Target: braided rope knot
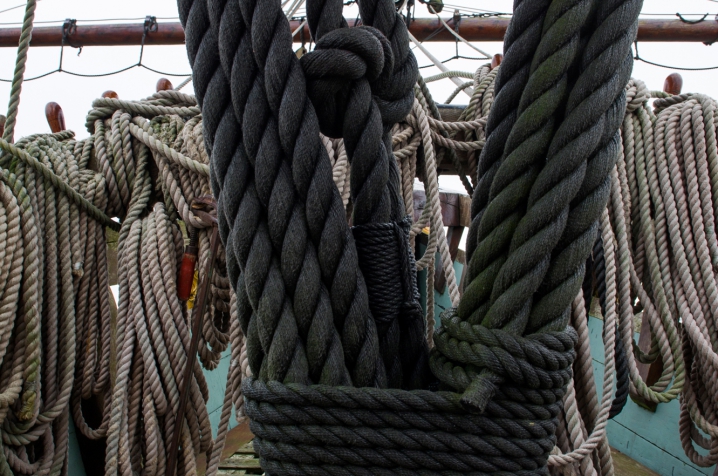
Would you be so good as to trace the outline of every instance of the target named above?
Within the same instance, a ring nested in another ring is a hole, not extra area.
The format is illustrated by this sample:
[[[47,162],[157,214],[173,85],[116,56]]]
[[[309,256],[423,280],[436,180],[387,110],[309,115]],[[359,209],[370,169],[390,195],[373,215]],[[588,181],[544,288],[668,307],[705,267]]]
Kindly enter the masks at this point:
[[[404,74],[406,68],[402,68],[398,79],[394,73],[394,57],[389,40],[378,30],[372,27],[361,26],[354,28],[345,28],[332,31],[319,39],[314,50],[301,58],[300,62],[307,78],[307,92],[317,112],[321,132],[327,136],[335,138],[344,137],[345,117],[349,126],[355,125],[351,118],[355,107],[373,102],[377,105],[383,124],[393,124],[405,118],[411,109],[413,101],[413,86],[417,75]],[[406,75],[409,80],[401,80]]]
[[[570,327],[563,331],[532,334],[524,337],[513,335],[501,329],[490,329],[479,324],[473,325],[461,320],[454,309],[447,309],[442,315],[442,326],[434,336],[435,350],[431,357],[434,373],[443,383],[465,392],[461,402],[469,409],[483,411],[497,389],[497,385],[501,380],[512,386],[534,390],[550,390],[565,387],[572,377],[571,367],[576,355],[575,350],[577,335],[574,329]],[[469,374],[470,383],[457,387],[454,365],[446,366],[446,361],[471,367]]]

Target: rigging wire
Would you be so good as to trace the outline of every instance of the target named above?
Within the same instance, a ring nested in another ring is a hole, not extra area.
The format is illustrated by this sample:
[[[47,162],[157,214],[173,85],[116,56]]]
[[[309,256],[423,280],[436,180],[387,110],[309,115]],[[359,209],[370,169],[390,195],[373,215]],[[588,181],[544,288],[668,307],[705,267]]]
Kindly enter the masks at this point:
[[[638,43],[637,41],[634,43],[635,51],[634,59],[641,62],[655,66],[668,69],[684,71],[703,71],[714,70],[718,69],[718,66],[700,67],[682,67],[667,65],[651,61],[644,58],[640,56],[638,49]]]
[[[79,19],[75,22],[89,23],[89,24],[109,22],[121,22],[140,21],[144,21],[146,17],[140,18],[111,18],[89,19]],[[34,24],[45,24],[43,25],[55,24],[62,25],[66,20],[65,18],[61,20],[47,20],[34,22]],[[156,20],[161,21],[179,21],[179,17],[155,17]],[[22,25],[22,22],[0,22],[0,26]]]
[[[457,51],[458,49],[458,41],[462,42],[486,57],[481,59],[489,59],[490,55],[477,47],[473,45],[465,39],[447,24],[447,23],[434,9],[430,4],[426,4],[430,13],[434,14],[440,21],[444,28],[452,34],[456,38],[457,42]]]
[[[25,4],[21,4],[2,10],[0,10],[0,14],[14,10],[27,6]]]

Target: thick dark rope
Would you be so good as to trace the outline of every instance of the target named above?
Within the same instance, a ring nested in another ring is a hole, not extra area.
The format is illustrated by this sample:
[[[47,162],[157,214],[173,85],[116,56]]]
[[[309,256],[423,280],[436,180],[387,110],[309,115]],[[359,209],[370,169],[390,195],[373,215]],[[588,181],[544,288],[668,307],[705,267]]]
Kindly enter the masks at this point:
[[[484,211],[477,231],[478,245],[469,265],[469,273],[474,276],[465,291],[465,297],[459,307],[459,314],[470,322],[492,327],[505,327],[516,333],[522,333],[528,319],[533,292],[537,289],[549,264],[550,254],[540,253],[530,249],[525,253],[519,249],[523,243],[513,236],[526,208],[532,186],[543,166],[565,100],[568,95],[568,73],[579,51],[581,31],[588,19],[592,2],[588,0],[552,1],[546,15],[540,42],[532,61],[529,78],[518,105],[516,122],[507,138],[501,163],[494,176],[489,195],[490,200]],[[554,247],[564,223],[558,222],[545,231],[555,242],[543,240],[541,249],[548,251]],[[505,295],[513,285],[517,291]],[[520,257],[524,262],[515,262]]]
[[[344,5],[342,1],[328,0],[317,0],[306,3],[306,15],[311,35],[315,42],[322,38],[326,34],[337,29],[344,28],[348,26],[343,14]]]
[[[516,110],[517,119],[506,140],[503,156],[494,173],[489,191],[489,201],[482,213],[476,235],[478,243],[468,267],[472,280],[467,287],[458,310],[459,315],[469,322],[520,334],[524,331],[530,315],[534,293],[538,288],[548,268],[551,256],[550,251],[556,244],[565,224],[565,218],[536,224],[531,222],[541,220],[544,210],[536,210],[530,214],[532,188],[542,172],[552,138],[562,119],[561,112],[570,90],[569,73],[580,51],[582,30],[589,21],[592,2],[587,0],[555,1],[547,9],[540,40],[529,69],[529,77]],[[496,376],[484,371],[483,377],[468,389],[464,400],[466,404],[480,409],[491,396],[492,389],[498,382]],[[538,236],[528,236],[521,227],[527,223]],[[568,206],[570,196],[561,203]]]
[[[246,333],[249,360],[256,377],[242,383],[262,465],[274,474],[448,474],[452,472],[531,474],[547,474],[546,460],[555,443],[554,435],[575,355],[576,333],[570,328],[542,325],[541,332],[521,336],[524,327],[535,325],[529,298],[524,320],[508,315],[505,320],[521,323],[504,329],[472,324],[449,310],[436,337],[437,353],[430,365],[443,382],[465,394],[340,386],[331,378],[328,385],[306,385],[323,379],[328,347],[313,347],[308,330],[316,321],[328,328],[313,306],[325,301],[310,292],[324,285],[331,290],[319,257],[325,222],[309,219],[311,207],[325,211],[308,191],[314,179],[331,183],[331,175],[313,178],[314,169],[329,170],[326,152],[319,141],[319,129],[333,128],[343,136],[358,180],[352,183],[357,249],[374,250],[375,261],[366,273],[369,296],[380,298],[363,317],[369,322],[399,315],[401,387],[421,387],[423,378],[411,340],[424,345],[424,321],[417,304],[414,264],[410,256],[396,164],[389,139],[390,127],[410,111],[416,64],[409,50],[406,29],[391,0],[362,0],[359,5],[365,27],[348,29],[340,21],[316,19],[317,49],[301,59],[308,85],[292,52],[289,28],[277,0],[180,0],[180,13],[186,29],[189,58],[201,83],[197,85],[204,114],[212,114],[205,129],[212,152],[212,186],[220,201],[220,226],[228,251],[228,272],[237,286],[241,323]],[[566,67],[541,69],[542,60],[557,51],[572,50],[577,33],[559,28],[552,48],[535,47],[542,33],[544,9],[537,9],[532,18],[520,15],[516,32],[525,30],[539,18],[536,43],[526,43],[503,85],[519,94],[532,71],[535,75],[523,103],[506,96],[509,131],[521,114],[537,103],[536,118],[549,117],[560,123],[564,93],[554,77],[558,74],[569,92],[568,70],[574,58],[554,59]],[[546,192],[530,188],[543,183],[548,191],[572,168],[558,168],[555,176],[542,174],[559,161],[548,148],[549,164],[538,167],[516,207],[536,213],[535,202]],[[555,0],[547,18],[563,16],[581,0]],[[307,272],[309,308],[297,307],[299,285]],[[323,338],[338,331],[346,352],[344,325],[339,325],[332,295],[333,324]],[[476,401],[476,382],[485,381],[487,372],[493,376],[487,391]],[[298,243],[289,243],[286,235],[296,219],[300,230]],[[528,154],[530,164],[514,164],[516,173],[522,175],[536,158]],[[315,119],[305,91],[316,100],[319,118]],[[331,7],[321,2],[318,15],[333,15]],[[551,253],[551,248],[534,250],[533,260]],[[515,178],[508,173],[495,175],[508,184]],[[466,403],[486,413],[466,414]],[[535,124],[530,122],[523,133],[532,138]],[[523,67],[524,75],[512,84],[513,73]],[[568,208],[574,193],[555,206]],[[388,270],[389,279],[373,273],[380,269]],[[497,194],[503,190],[502,182],[493,180]],[[374,293],[382,286],[391,296]],[[508,274],[503,284],[521,276]],[[387,311],[375,312],[378,304],[387,306]],[[516,249],[510,241],[508,260]],[[540,104],[543,93],[553,99]],[[551,34],[551,20],[543,33]],[[594,148],[584,151],[583,162]],[[549,259],[548,276],[555,261]]]
[[[305,97],[283,93],[275,84],[264,84],[265,75],[254,66],[258,63],[272,67],[274,61],[285,62],[286,56],[253,49],[251,33],[247,31],[237,2],[211,2],[214,27],[221,36],[220,48],[222,67],[232,78],[231,97],[235,115],[254,119],[245,121],[245,141],[233,152],[232,143],[212,149],[223,153],[230,165],[221,164],[230,180],[220,194],[220,208],[227,197],[230,218],[237,213],[236,197],[242,194],[237,182],[247,176],[246,170],[255,164],[258,188],[263,191],[265,213],[269,213],[270,233],[276,250],[282,252],[282,271],[290,289],[294,286],[295,306],[301,336],[307,341],[311,377],[315,381],[350,382],[341,376],[342,361],[341,346],[332,321],[332,308],[337,329],[343,330],[344,351],[347,363],[352,363],[352,381],[359,385],[384,385],[383,369],[375,356],[376,339],[367,305],[366,292],[356,267],[356,255],[338,194],[332,183],[328,159],[316,132],[312,133],[313,111]],[[250,362],[258,362],[271,340],[256,345],[254,338],[262,338],[258,331],[267,332],[264,325],[253,326],[248,322],[244,323],[249,342]],[[295,57],[286,86],[291,91],[303,90],[303,79]],[[224,121],[225,129],[220,129],[224,142],[242,137],[233,121]],[[269,8],[253,10],[251,4],[241,6],[273,26],[269,19],[277,13]],[[303,202],[291,193],[295,188],[307,200],[309,220],[304,217]],[[236,238],[236,227],[226,240],[235,247],[243,240]],[[248,165],[241,146],[245,146],[255,163]],[[276,32],[276,37],[283,37],[291,44],[289,30]],[[258,61],[251,53],[268,55]],[[215,79],[214,90],[220,89],[222,82]],[[340,265],[347,264],[350,271],[340,271]],[[331,302],[322,283],[330,288]],[[295,181],[290,173],[291,158],[297,166],[291,168]],[[286,239],[289,228],[293,231],[291,240]],[[319,179],[322,175],[329,177],[328,181]]]
[[[616,372],[616,392],[609,413],[609,420],[620,414],[626,403],[629,395],[630,378],[626,353],[622,339],[617,339],[615,346]],[[600,234],[593,247],[593,262],[596,278],[596,293],[599,299],[602,316],[605,312],[606,308],[605,258],[602,238]]]
[[[566,197],[570,203],[552,214],[551,221],[567,215],[566,225],[551,259],[551,264],[542,284],[527,327],[528,332],[563,329],[568,322],[571,304],[583,281],[585,261],[593,246],[598,228],[598,219],[606,205],[610,186],[610,173],[617,160],[620,144],[619,128],[625,111],[625,87],[632,70],[631,44],[637,31],[637,17],[642,5],[642,0],[613,0],[609,2],[599,2],[595,21],[597,25],[586,46],[581,62],[581,72],[569,97],[565,120],[553,139],[547,164],[534,185],[529,205],[542,214],[550,213],[542,204]],[[548,216],[519,228],[528,242],[542,227],[542,221],[548,221]],[[567,186],[565,177],[568,170],[570,180],[575,180],[575,187]]]
[[[276,117],[271,114],[270,103],[261,72],[253,67],[252,58],[240,58],[242,73],[255,80],[249,88],[240,86],[251,84],[249,80],[239,82],[240,87],[233,86],[234,115],[242,119],[241,130],[244,148],[253,167],[259,200],[267,217],[269,233],[275,250],[281,257],[281,267],[286,291],[291,298],[300,336],[306,347],[310,381],[338,384],[349,384],[351,380],[344,364],[344,353],[339,335],[335,327],[329,292],[323,280],[314,243],[310,240],[306,219],[304,202],[297,197],[289,166],[280,147],[280,125]],[[232,74],[233,61],[242,47],[242,35],[247,41],[251,38],[249,25],[245,22],[243,35],[222,34],[219,46],[221,61],[226,74]],[[218,33],[223,25],[231,24],[233,28],[225,28],[225,32],[241,32],[242,28],[236,28],[241,20],[239,9],[230,3],[210,2],[214,16],[213,27]],[[225,195],[225,200],[230,201],[237,198]],[[246,97],[245,105],[240,100]]]
[[[498,276],[492,292],[492,306],[483,321],[491,326],[492,318],[504,319],[500,324],[507,325],[504,316],[508,313],[519,326],[524,325],[527,333],[564,329],[568,322],[571,304],[583,282],[586,258],[590,252],[596,235],[598,219],[607,202],[610,173],[618,156],[618,131],[625,108],[625,85],[629,78],[632,66],[630,47],[637,30],[637,18],[642,1],[617,0],[598,4],[594,27],[582,55],[580,73],[568,97],[565,117],[552,140],[546,164],[531,187],[526,214],[517,225],[511,241],[511,250]],[[523,294],[538,291],[529,315],[522,314],[531,301],[520,307],[516,304]],[[478,380],[474,388],[479,396],[486,391],[487,386]]]
[[[324,28],[314,51],[302,57],[301,63],[308,78],[308,93],[316,107],[322,132],[329,137],[343,137],[352,167],[351,182],[354,228],[360,259],[359,263],[367,282],[372,313],[377,323],[381,353],[386,368],[389,387],[422,388],[428,381],[428,347],[425,343],[425,324],[420,306],[413,261],[408,245],[408,228],[404,224],[404,206],[400,191],[399,173],[391,147],[391,127],[409,113],[413,100],[413,87],[417,74],[416,62],[406,44],[400,47],[394,40],[403,34],[408,39],[405,26],[400,19],[390,24],[385,18],[378,22],[386,28],[385,33],[370,27],[341,28],[341,0],[315,2],[310,0],[307,5],[309,11],[322,13],[319,17],[312,14],[309,19],[310,28],[314,33]],[[381,0],[382,8],[367,0],[363,5],[371,11],[390,11],[393,19],[398,16],[391,1]],[[337,29],[331,30],[320,25],[336,25]]]
[[[307,474],[323,474],[320,469],[323,465],[341,465],[348,474],[384,474],[371,472],[382,468],[388,474],[400,474],[429,469],[436,471],[507,471],[520,474],[524,471],[537,471],[542,474],[545,458],[555,443],[556,417],[561,408],[562,388],[527,393],[528,400],[515,393],[513,387],[501,388],[484,415],[465,415],[457,394],[424,391],[406,392],[400,391],[284,385],[249,379],[242,384],[247,400],[247,409],[263,461],[282,474],[288,474],[292,464],[305,465]],[[577,334],[569,332],[546,335],[538,346],[521,341],[549,357],[554,352],[572,352]],[[519,338],[506,335],[508,347]],[[564,368],[562,379],[570,379],[570,369]],[[276,460],[276,467],[265,459]]]
[[[477,350],[467,355],[484,359],[473,363],[494,362],[494,371],[511,373],[522,386],[500,386],[484,414],[467,414],[460,402],[460,394],[419,390],[410,392],[400,390],[287,384],[251,378],[243,380],[242,385],[255,442],[264,469],[275,474],[393,474],[451,474],[461,473],[483,474],[503,471],[512,474],[548,474],[544,463],[555,443],[555,432],[567,383],[570,379],[577,335],[573,329],[536,335],[526,338],[461,322],[456,316],[446,330]],[[461,367],[470,371],[471,364]]]
[[[472,221],[467,234],[466,251],[467,264],[471,262],[478,242],[478,229],[484,209],[488,206],[491,185],[503,155],[504,146],[517,118],[517,111],[522,94],[528,80],[533,57],[541,37],[543,21],[551,0],[514,0],[512,19],[504,38],[504,58],[495,82],[495,98],[485,127],[486,141],[479,157],[477,172],[477,185],[472,196],[471,216]],[[479,270],[472,271],[468,265],[466,283],[471,283]]]
[[[180,17],[184,18],[189,58],[192,65],[198,101],[207,115],[203,121],[207,147],[211,151],[212,185],[218,200],[218,216],[223,239],[229,259],[237,260],[243,272],[253,278],[244,280],[247,295],[254,311],[250,318],[259,322],[254,326],[256,333],[250,334],[247,327],[243,330],[260,341],[251,347],[256,350],[261,349],[261,356],[253,358],[254,363],[261,359],[261,366],[253,368],[254,373],[273,380],[292,382],[308,382],[309,370],[306,352],[300,338],[291,300],[286,292],[279,260],[274,251],[266,218],[262,217],[262,210],[257,191],[256,182],[241,142],[241,134],[237,119],[232,111],[228,85],[219,61],[216,33],[211,27],[206,1],[195,1],[186,6],[180,1]],[[230,276],[236,284],[239,280],[239,276]],[[229,266],[230,273],[235,274],[236,268]],[[244,290],[236,290],[239,295]]]
[[[400,13],[396,11],[394,2],[390,0],[361,0],[358,5],[363,23],[375,28],[383,34],[389,42],[393,58],[393,70],[386,72],[379,77],[371,87],[380,110],[383,124],[383,140],[389,156],[389,190],[392,203],[392,222],[401,222],[406,212],[402,196],[400,174],[392,149],[392,139],[391,130],[396,123],[402,121],[411,110],[414,100],[413,89],[419,75],[417,62],[410,48],[407,26]],[[426,322],[420,305],[414,256],[409,245],[409,227],[404,227],[405,235],[398,243],[399,250],[402,254],[402,269],[398,275],[404,297],[399,319],[400,337],[399,354],[402,366],[403,378],[402,387],[410,389],[417,388],[425,388],[430,379],[428,360],[428,346],[426,342]]]

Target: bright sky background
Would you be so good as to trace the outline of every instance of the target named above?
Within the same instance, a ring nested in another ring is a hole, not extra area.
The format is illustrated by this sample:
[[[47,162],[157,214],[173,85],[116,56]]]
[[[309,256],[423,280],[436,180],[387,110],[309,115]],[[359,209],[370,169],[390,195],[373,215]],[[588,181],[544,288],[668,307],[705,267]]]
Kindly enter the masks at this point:
[[[83,78],[61,73],[24,84],[16,137],[50,130],[44,116],[44,105],[50,101],[57,101],[63,108],[68,128],[74,130],[80,138],[88,136],[83,123],[93,100],[109,89],[115,90],[122,99],[138,99],[153,94],[158,75],[139,67],[118,75],[100,78]],[[97,23],[100,19],[132,19],[138,24],[147,15],[154,15],[161,21],[178,21],[176,0],[125,0],[121,1],[95,0],[39,0],[36,12],[37,26],[55,26],[60,29],[64,18],[76,18],[79,24]],[[85,74],[98,74],[120,69],[138,62],[140,47],[86,47],[78,54],[78,50],[66,47],[63,62],[64,69]],[[640,55],[655,62],[684,67],[718,66],[718,44],[707,46],[700,43],[645,43],[640,45]],[[713,0],[645,0],[643,14],[663,14],[674,19],[678,5],[683,14],[711,13],[706,21],[716,21],[718,3]],[[143,63],[155,69],[171,73],[188,74],[190,70],[184,46],[150,46],[145,49]],[[442,15],[446,20],[452,17],[455,7],[466,13],[485,11],[511,12],[512,0],[444,0],[447,4]],[[57,68],[60,58],[60,47],[31,48],[27,65],[26,77],[32,77]],[[718,98],[718,70],[697,72],[681,72],[684,78],[684,91],[701,92]],[[673,71],[636,62],[633,76],[644,80],[651,89],[661,89],[666,76]],[[12,9],[0,13],[0,28],[17,27],[24,13],[23,0],[0,0],[0,10]],[[0,48],[0,79],[12,78],[16,48]],[[443,60],[455,55],[455,45],[451,43],[431,43],[426,46],[439,59]],[[454,84],[447,79],[431,85],[436,100],[443,101],[454,90]],[[487,61],[455,60],[446,64],[452,69],[472,71]],[[491,55],[502,52],[501,42],[475,44]],[[10,84],[3,81],[0,85],[0,104],[5,104],[9,96]],[[476,51],[465,45],[459,45],[459,54],[466,56],[479,56]],[[425,6],[419,4],[416,8],[416,17],[430,16]],[[431,63],[421,52],[415,50],[420,66]],[[346,17],[356,17],[356,7],[346,7]],[[425,76],[436,74],[436,67],[421,70]],[[461,94],[454,102],[464,105],[468,98]],[[183,78],[170,78],[176,86]],[[0,105],[0,113],[4,113],[6,106]],[[192,93],[191,85],[185,90]],[[303,9],[296,13],[302,16]]]

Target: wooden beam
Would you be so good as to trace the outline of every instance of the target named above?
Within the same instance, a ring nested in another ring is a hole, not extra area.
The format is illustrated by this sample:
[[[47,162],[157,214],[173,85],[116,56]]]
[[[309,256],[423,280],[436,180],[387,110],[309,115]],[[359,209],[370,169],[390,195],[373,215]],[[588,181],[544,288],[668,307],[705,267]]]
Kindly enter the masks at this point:
[[[471,200],[469,196],[459,192],[445,191],[440,190],[439,195],[441,206],[442,219],[444,226],[448,227],[447,234],[447,238],[449,245],[449,251],[452,261],[456,260],[460,250],[458,248],[465,228],[470,225],[470,214]],[[443,295],[446,287],[446,280],[443,268],[443,261],[437,260],[435,264],[435,272],[434,289]],[[413,193],[414,201],[414,221],[418,220],[422,212],[426,205],[426,198],[425,191],[420,189],[415,189]]]
[[[64,37],[66,46],[117,46],[140,45],[145,31],[145,24],[77,24],[69,35],[65,35],[63,25],[33,28],[31,46],[36,47],[62,46]],[[672,20],[647,19],[639,21],[638,41],[649,42],[697,42],[710,43],[718,40],[718,21],[705,21],[693,24]],[[461,18],[455,30],[468,41],[502,42],[510,20],[506,18]],[[420,18],[412,21],[408,30],[420,41],[443,42],[455,42],[455,37],[445,29],[437,18]],[[159,22],[156,31],[147,31],[144,43],[148,45],[179,45],[184,43],[184,34],[181,24],[177,22]],[[0,47],[17,47],[20,35],[20,28],[1,28],[0,33]],[[297,20],[289,22],[291,30],[296,31],[302,22]],[[305,39],[310,37],[308,26],[304,26]],[[453,27],[453,20],[449,20],[449,24]],[[348,20],[353,26],[354,20]]]

